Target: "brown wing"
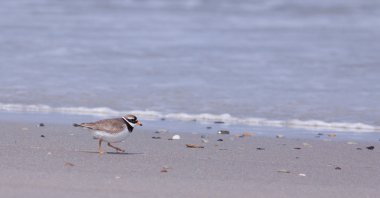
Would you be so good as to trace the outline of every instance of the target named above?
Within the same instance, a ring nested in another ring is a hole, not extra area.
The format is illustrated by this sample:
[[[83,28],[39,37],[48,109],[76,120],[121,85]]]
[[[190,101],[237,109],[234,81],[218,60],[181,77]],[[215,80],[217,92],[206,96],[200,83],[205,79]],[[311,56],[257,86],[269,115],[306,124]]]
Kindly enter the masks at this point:
[[[90,123],[81,123],[79,126],[95,130],[104,131],[110,133],[117,133],[122,131],[126,128],[126,124],[124,122],[121,118],[117,118],[113,119],[110,119],[100,120],[96,122]]]

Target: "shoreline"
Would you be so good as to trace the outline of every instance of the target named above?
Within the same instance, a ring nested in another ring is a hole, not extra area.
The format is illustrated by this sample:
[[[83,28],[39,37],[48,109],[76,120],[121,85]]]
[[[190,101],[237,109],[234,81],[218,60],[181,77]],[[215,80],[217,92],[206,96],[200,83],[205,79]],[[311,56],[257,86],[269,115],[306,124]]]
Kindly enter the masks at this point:
[[[232,135],[237,135],[248,132],[256,136],[271,137],[281,136],[293,139],[323,139],[326,141],[348,141],[350,140],[368,142],[375,142],[380,141],[380,132],[347,132],[328,130],[310,130],[285,127],[253,126],[221,123],[194,121],[181,121],[168,119],[162,120],[146,120],[138,118],[144,122],[144,129],[151,130],[163,130],[183,134],[201,134],[208,135],[217,134],[218,131],[223,130],[228,130]],[[10,122],[10,123],[14,122],[33,123],[37,125],[40,123],[57,124],[69,127],[74,123],[79,122],[89,122],[112,117],[118,117],[116,116],[105,117],[92,115],[78,115],[58,113],[46,113],[24,112],[6,112],[0,111],[0,121]]]
[[[97,154],[97,141],[93,140],[88,131],[61,124],[46,124],[42,127],[37,127],[35,123],[1,121],[1,164],[0,193],[6,197],[53,195],[57,197],[101,197],[105,196],[120,197],[130,196],[139,197],[229,197],[233,196],[244,197],[260,196],[267,197],[374,197],[379,193],[380,178],[376,175],[380,175],[380,142],[368,142],[352,141],[352,145],[345,141],[324,141],[320,139],[305,139],[279,138],[256,136],[245,136],[208,134],[208,143],[202,142],[201,134],[181,133],[181,140],[168,140],[176,133],[168,132],[157,133],[153,130],[138,126],[127,141],[115,145],[127,150],[127,154],[118,154],[103,144],[103,149],[109,153],[101,156]],[[204,148],[187,148],[186,144],[204,145]],[[370,146],[374,146],[373,150],[366,149]],[[158,136],[162,139],[152,139]]]
[[[365,133],[376,132],[380,132],[380,127],[373,123],[371,124],[367,122],[355,121],[348,122],[344,120],[330,120],[330,121],[314,119],[302,119],[298,118],[280,119],[253,117],[237,117],[227,113],[218,114],[206,113],[195,113],[197,114],[183,112],[171,113],[165,113],[156,111],[146,110],[119,111],[106,107],[95,107],[91,108],[87,107],[54,107],[40,104],[38,105],[32,105],[14,104],[0,103],[0,114],[5,112],[9,114],[29,114],[42,115],[46,114],[53,115],[64,115],[73,117],[77,116],[90,117],[107,117],[120,116],[128,112],[144,119],[153,120],[171,120],[181,122],[189,122],[194,121],[206,123],[213,122],[222,122],[231,125],[237,125],[251,127],[287,128],[295,130],[328,131]]]

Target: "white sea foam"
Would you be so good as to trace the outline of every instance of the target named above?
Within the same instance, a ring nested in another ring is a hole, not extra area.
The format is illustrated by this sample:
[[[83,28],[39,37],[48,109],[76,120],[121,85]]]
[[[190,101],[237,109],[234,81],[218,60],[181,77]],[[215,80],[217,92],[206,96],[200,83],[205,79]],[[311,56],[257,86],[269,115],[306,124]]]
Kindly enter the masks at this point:
[[[0,103],[0,111],[19,112],[28,112],[59,113],[79,115],[108,116],[118,116],[126,113],[130,113],[142,118],[143,119],[155,120],[164,118],[165,119],[187,121],[191,121],[195,120],[203,122],[208,122],[221,121],[227,124],[238,124],[255,126],[285,127],[312,130],[326,130],[346,132],[380,132],[380,126],[375,126],[367,124],[361,123],[335,122],[328,122],[317,120],[300,120],[296,119],[288,120],[273,120],[262,118],[240,118],[232,116],[229,114],[222,114],[218,115],[205,113],[201,114],[173,113],[166,114],[159,112],[146,110],[122,111],[118,111],[105,107],[90,108],[86,107],[53,107],[46,105],[34,105],[12,104],[8,104]]]
[[[8,104],[0,103],[0,110],[2,111],[19,112],[32,112],[53,113],[51,112],[63,113],[81,115],[90,115],[101,116],[118,115],[121,113],[109,108],[103,107],[96,108],[78,107],[53,107],[46,105],[34,105],[12,104]]]

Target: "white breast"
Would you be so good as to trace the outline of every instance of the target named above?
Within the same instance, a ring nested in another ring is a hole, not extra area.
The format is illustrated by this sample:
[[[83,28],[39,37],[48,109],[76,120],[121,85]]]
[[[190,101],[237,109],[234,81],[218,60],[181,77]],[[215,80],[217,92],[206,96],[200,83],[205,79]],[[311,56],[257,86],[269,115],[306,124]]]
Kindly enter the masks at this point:
[[[120,142],[126,139],[130,134],[128,130],[127,129],[119,133],[116,133],[112,134],[101,131],[96,131],[93,133],[93,137],[97,139],[102,139],[104,141],[112,143]]]

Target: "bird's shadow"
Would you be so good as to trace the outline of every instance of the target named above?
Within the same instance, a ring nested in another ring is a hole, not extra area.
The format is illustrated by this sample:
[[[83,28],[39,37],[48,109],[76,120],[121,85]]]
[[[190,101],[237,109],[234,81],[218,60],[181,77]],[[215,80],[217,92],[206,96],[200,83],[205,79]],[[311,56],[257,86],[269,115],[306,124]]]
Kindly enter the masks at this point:
[[[141,155],[145,153],[137,153],[121,152],[105,152],[104,154],[119,155]],[[95,154],[99,154],[99,152],[95,151],[75,151],[78,152],[84,153]]]

